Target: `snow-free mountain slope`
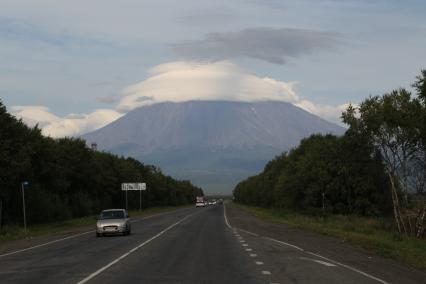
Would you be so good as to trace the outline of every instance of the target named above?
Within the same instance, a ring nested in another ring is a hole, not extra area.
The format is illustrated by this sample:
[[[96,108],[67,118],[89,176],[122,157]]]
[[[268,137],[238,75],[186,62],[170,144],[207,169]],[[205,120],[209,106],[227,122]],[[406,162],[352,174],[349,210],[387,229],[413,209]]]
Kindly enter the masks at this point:
[[[343,134],[344,128],[324,120],[289,103],[270,101],[253,103],[218,101],[190,101],[181,103],[161,103],[136,109],[114,122],[82,137],[90,143],[95,142],[100,149],[140,159],[144,162],[159,166],[166,173],[184,179],[189,179],[205,187],[207,191],[229,192],[234,184],[242,178],[260,171],[267,161],[276,155],[297,145],[301,139],[315,133],[324,133]]]

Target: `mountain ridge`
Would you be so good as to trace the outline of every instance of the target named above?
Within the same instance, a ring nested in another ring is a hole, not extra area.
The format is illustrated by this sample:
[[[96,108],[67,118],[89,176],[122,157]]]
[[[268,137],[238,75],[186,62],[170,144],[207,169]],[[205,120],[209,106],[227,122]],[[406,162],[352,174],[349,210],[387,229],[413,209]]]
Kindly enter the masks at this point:
[[[119,119],[100,129],[82,136],[88,143],[97,143],[99,149],[126,156],[132,156],[145,162],[157,165],[168,174],[181,179],[194,178],[194,171],[201,170],[212,173],[212,180],[223,178],[223,169],[238,172],[238,178],[242,178],[260,171],[268,160],[281,153],[297,145],[301,139],[315,133],[330,133],[339,135],[344,133],[344,128],[309,113],[289,103],[272,101],[256,102],[202,101],[189,101],[180,103],[168,102],[160,103],[135,109]],[[238,180],[228,183],[225,189],[215,188],[214,184],[208,184],[209,190],[214,192],[223,191],[229,192]],[[199,179],[195,177],[200,186],[204,186],[203,178]],[[257,165],[247,169],[244,165],[245,161],[249,165]]]

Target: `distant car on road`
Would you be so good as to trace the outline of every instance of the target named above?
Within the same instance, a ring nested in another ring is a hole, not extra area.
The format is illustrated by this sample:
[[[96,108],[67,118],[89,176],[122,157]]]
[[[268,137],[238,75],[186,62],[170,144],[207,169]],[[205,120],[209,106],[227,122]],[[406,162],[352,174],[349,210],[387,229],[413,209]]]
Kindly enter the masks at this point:
[[[197,196],[196,199],[196,207],[204,207],[206,206],[204,197],[202,196]]]
[[[117,234],[128,235],[131,233],[131,229],[130,218],[127,211],[124,209],[108,209],[102,211],[99,216],[97,220],[96,227],[96,236],[98,237],[109,234]]]

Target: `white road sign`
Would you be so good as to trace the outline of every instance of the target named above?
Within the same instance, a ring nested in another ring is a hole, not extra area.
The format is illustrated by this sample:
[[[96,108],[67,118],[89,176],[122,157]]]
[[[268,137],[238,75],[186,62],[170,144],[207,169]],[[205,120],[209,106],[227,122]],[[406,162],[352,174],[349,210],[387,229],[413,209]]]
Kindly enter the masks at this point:
[[[137,191],[142,191],[146,190],[146,183],[122,183],[121,185],[121,189],[124,191],[134,190]]]

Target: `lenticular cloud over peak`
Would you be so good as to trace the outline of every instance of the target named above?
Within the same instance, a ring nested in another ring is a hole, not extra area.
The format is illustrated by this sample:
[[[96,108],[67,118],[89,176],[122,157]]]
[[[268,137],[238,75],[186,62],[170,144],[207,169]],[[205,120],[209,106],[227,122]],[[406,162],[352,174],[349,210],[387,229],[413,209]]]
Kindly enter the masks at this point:
[[[212,100],[235,101],[249,102],[262,101],[282,101],[297,104],[300,100],[292,88],[292,83],[287,83],[268,78],[263,78],[229,61],[211,62],[189,62],[177,61],[156,66],[149,71],[147,79],[139,83],[129,86],[122,91],[121,99],[116,109],[122,112],[126,112],[141,106],[164,102],[181,102],[195,100]]]
[[[49,109],[43,106],[16,106],[12,108],[12,113],[21,118],[31,126],[38,124],[42,129],[44,134],[54,137],[77,136],[100,128],[116,120],[130,111],[139,107],[165,102],[208,101],[226,101],[249,102],[272,101],[287,102],[323,118],[336,122],[346,105],[336,106],[319,105],[299,97],[293,89],[293,83],[279,81],[271,78],[259,76],[230,61],[208,62],[192,62],[178,61],[158,65],[150,69],[145,80],[127,87],[122,91],[115,109],[97,109],[89,114],[70,114],[64,117],[59,117],[51,113]]]

